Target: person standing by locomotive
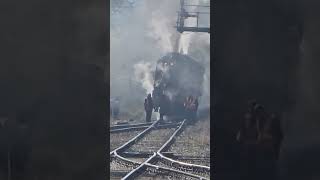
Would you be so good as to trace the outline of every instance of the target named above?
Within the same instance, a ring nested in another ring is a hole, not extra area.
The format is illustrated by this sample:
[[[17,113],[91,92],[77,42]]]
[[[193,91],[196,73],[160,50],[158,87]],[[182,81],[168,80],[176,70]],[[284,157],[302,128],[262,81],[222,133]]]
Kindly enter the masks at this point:
[[[160,97],[161,97],[160,100],[160,108],[159,112],[160,116],[160,121],[163,121],[164,120],[164,116],[169,114],[171,109],[171,106],[169,97],[165,95],[165,93],[163,92]]]
[[[189,108],[190,114],[190,120],[193,121],[195,120],[196,116],[197,107],[196,98],[192,96],[191,95],[190,106],[190,110]]]
[[[192,100],[192,97],[191,96],[187,96],[185,102],[184,101],[185,114],[185,118],[188,119],[190,118],[190,112]]]
[[[193,118],[195,121],[197,117],[198,105],[199,107],[198,98],[195,98],[194,101],[194,107],[193,112],[194,110],[193,114]]]
[[[192,120],[196,119],[196,115],[198,107],[198,102],[197,98],[196,98],[192,96],[188,96],[186,99],[185,103],[184,104],[186,114],[186,118]]]
[[[151,122],[151,119],[153,107],[153,103],[152,99],[151,94],[148,94],[147,98],[145,99],[144,108],[145,106],[146,116],[146,122]]]

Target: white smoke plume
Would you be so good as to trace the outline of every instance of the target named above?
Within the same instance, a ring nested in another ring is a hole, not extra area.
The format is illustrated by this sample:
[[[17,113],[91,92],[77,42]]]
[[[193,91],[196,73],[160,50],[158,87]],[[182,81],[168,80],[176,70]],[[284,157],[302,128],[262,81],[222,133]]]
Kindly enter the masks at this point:
[[[149,62],[141,62],[134,65],[134,72],[136,80],[141,83],[142,87],[145,89],[146,93],[147,94],[152,93],[153,87],[153,82],[154,82],[152,70],[153,69],[153,65]]]
[[[179,53],[184,54],[188,54],[188,52],[190,44],[191,38],[193,34],[191,33],[184,33],[182,34],[181,35],[179,45]]]
[[[153,11],[151,15],[151,21],[149,25],[150,29],[150,30],[147,35],[151,38],[152,38],[156,39],[156,43],[159,48],[161,48],[161,51],[164,52],[171,52],[174,50],[174,46],[172,41],[171,36],[173,36],[172,30],[172,24],[170,24],[170,19],[167,19],[163,13],[159,11]],[[170,29],[168,28],[171,27]]]
[[[206,67],[208,67],[210,54],[208,43],[210,37],[205,33],[195,33],[185,32],[180,36],[175,27],[177,18],[177,12],[180,8],[179,0],[136,0],[131,8],[124,8],[119,11],[119,7],[113,7],[113,4],[119,4],[119,0],[112,0],[117,3],[111,3],[111,9],[116,8],[118,13],[112,13],[110,18],[110,86],[110,93],[111,97],[120,96],[120,107],[124,109],[141,104],[143,110],[143,101],[147,93],[151,92],[153,88],[153,73],[158,59],[169,52],[179,50],[186,54],[190,55],[200,62]],[[205,20],[209,25],[209,19]]]

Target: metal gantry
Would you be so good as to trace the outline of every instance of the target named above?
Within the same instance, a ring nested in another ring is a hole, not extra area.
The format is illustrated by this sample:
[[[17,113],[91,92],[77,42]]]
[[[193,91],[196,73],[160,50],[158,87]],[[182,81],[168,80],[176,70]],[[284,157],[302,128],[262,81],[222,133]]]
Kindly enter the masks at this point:
[[[210,33],[210,26],[208,27],[203,27],[199,26],[199,23],[200,15],[206,14],[208,16],[210,15],[210,11],[208,12],[201,12],[197,10],[196,11],[192,11],[186,10],[189,7],[193,7],[196,9],[202,8],[206,8],[210,10],[210,5],[205,5],[197,4],[199,5],[193,4],[185,4],[185,0],[180,0],[180,11],[178,11],[178,16],[176,24],[177,31],[181,33],[186,32],[184,31],[195,32],[205,32]],[[186,26],[185,24],[185,20],[189,18],[195,18],[196,20],[196,26]]]

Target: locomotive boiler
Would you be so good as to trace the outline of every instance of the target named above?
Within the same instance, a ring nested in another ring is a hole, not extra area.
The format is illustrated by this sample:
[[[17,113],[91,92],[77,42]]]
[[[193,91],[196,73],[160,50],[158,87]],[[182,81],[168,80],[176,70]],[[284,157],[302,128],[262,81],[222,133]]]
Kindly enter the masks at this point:
[[[155,111],[159,111],[161,120],[163,116],[173,118],[191,118],[189,113],[187,113],[186,102],[191,99],[198,101],[202,94],[202,86],[204,79],[204,67],[198,62],[189,56],[182,54],[173,52],[166,55],[157,61],[156,69],[154,76],[154,88],[152,94],[154,105]],[[197,107],[193,114],[194,116],[197,112]]]

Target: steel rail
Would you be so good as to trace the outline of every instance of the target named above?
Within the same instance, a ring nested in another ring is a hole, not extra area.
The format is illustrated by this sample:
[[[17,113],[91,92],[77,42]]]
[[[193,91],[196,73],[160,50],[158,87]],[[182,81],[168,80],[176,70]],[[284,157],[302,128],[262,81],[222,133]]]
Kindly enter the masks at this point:
[[[130,172],[124,177],[121,179],[125,179],[129,178],[132,179],[133,177],[138,175],[142,172],[144,168],[149,167],[155,168],[155,169],[159,170],[163,170],[167,171],[184,175],[204,180],[207,180],[207,178],[194,174],[174,169],[171,168],[154,165],[149,163],[150,161],[154,160],[155,157],[156,159],[156,153],[155,153],[143,163],[140,164],[140,163],[124,158],[121,156],[117,154],[116,153],[116,157],[117,157],[123,161],[124,161],[133,165],[135,169]]]
[[[111,130],[110,129],[110,133],[125,132],[137,130],[145,129],[149,127],[150,126],[140,126],[136,127],[132,127],[126,128],[122,128]]]
[[[153,124],[152,122],[147,122],[149,123],[143,123],[131,124],[115,125],[110,127],[110,130],[125,128],[135,127],[144,126],[149,126]],[[175,123],[162,122],[161,124],[165,125],[166,124],[173,124]]]
[[[116,157],[125,162],[129,164],[131,164],[135,166],[139,166],[140,164],[140,163],[130,160],[121,156],[117,153],[117,151],[121,150],[134,143],[140,138],[141,138],[149,131],[153,128],[155,127],[155,125],[161,120],[158,120],[153,123],[146,129],[128,141],[119,147],[114,150],[110,152],[110,156],[112,157],[112,156]]]
[[[129,159],[123,157],[118,154],[117,153],[117,152],[114,153],[115,157],[116,157],[125,162],[130,163],[134,165],[138,166],[141,164],[135,161],[133,161]]]
[[[174,136],[176,136],[176,135],[181,129],[185,123],[186,120],[184,119],[181,123],[179,127],[172,135],[169,139],[170,140],[166,141],[166,143],[161,146],[163,147],[159,147],[161,148],[157,151],[157,155],[160,151],[161,152],[166,148],[170,145],[169,144],[173,142]]]
[[[159,121],[158,119],[157,121],[156,121],[153,123],[146,129],[133,138],[122,145],[114,150],[110,152],[110,156],[116,152],[116,151],[121,150],[130,145],[140,138],[142,137],[156,125]]]
[[[170,163],[178,164],[181,166],[188,166],[192,168],[192,169],[196,168],[203,168],[210,171],[210,167],[198,165],[191,164],[178,161],[165,157],[162,153],[163,150],[171,145],[175,139],[175,137],[181,130],[186,120],[184,120],[181,122],[174,125],[179,125],[179,126],[167,141],[161,147],[157,152],[153,152],[155,153],[143,163],[136,162],[123,157],[116,152],[125,148],[138,140],[138,139],[143,137],[147,132],[153,128],[157,128],[160,126],[156,126],[159,120],[158,120],[142,132],[124,144],[120,147],[111,152],[110,155],[113,155],[126,162],[130,164],[137,167],[122,178],[123,180],[130,179],[135,176],[141,174],[146,167],[150,167],[175,173],[181,174],[192,177],[202,179],[207,179],[207,178],[197,175],[186,172],[180,170],[164,167],[153,165],[148,162],[154,161],[158,156],[162,159],[164,159],[168,161],[170,161]]]
[[[171,145],[175,139],[176,134],[178,133],[183,126],[185,122],[185,120],[184,120],[181,125],[177,130],[163,146],[157,151],[157,155],[162,159],[169,161],[171,162],[169,163],[174,163],[179,165],[182,166],[186,166],[192,169],[202,169],[206,172],[210,172],[210,167],[206,166],[193,164],[177,161],[167,157],[162,154],[162,152],[163,150]]]
[[[153,165],[148,162],[155,160],[155,156],[156,158],[158,154],[166,148],[173,142],[174,138],[180,131],[184,125],[186,120],[184,119],[180,124],[180,125],[166,142],[166,143],[163,144],[156,153],[155,153],[149,158],[139,166],[135,169],[133,170],[124,177],[123,176],[122,180],[131,179],[135,177],[141,173],[145,167],[149,165]],[[195,177],[201,179],[206,179],[206,178],[196,175],[191,174],[186,172],[180,171],[173,169],[162,167],[160,168],[165,170],[177,173],[182,174],[189,176]],[[158,167],[158,170],[160,166],[152,166],[154,167]]]
[[[169,128],[175,128],[181,124],[179,123],[160,123],[156,125],[157,130],[158,129]]]
[[[124,177],[120,180],[125,180],[129,178],[132,179],[132,177],[133,177],[139,174],[140,172],[138,171],[140,171],[144,168],[145,164],[152,160],[155,156],[156,158],[156,153],[155,153],[150,157],[146,160],[146,161],[141,164],[135,169],[130,172]]]
[[[110,130],[118,129],[127,128],[134,127],[145,126],[149,126],[153,124],[154,123],[149,122],[151,123],[143,123],[131,124],[119,125],[115,125],[110,127]]]
[[[144,165],[151,167],[156,168],[154,169],[161,170],[161,169],[164,170],[174,172],[180,174],[182,174],[192,177],[204,180],[206,180],[208,179],[201,176],[193,174],[186,172],[180,171],[175,169],[164,167],[159,166],[148,163],[147,163]]]
[[[187,163],[179,161],[169,158],[165,156],[164,156],[161,152],[157,154],[159,155],[161,159],[169,161],[172,163],[174,163],[184,166],[199,168],[203,169],[207,171],[210,171],[210,167],[208,166],[199,165],[195,164]]]
[[[174,137],[176,136],[172,136],[168,142],[167,140],[167,143],[163,145],[163,148],[160,148],[157,152],[158,156],[163,159],[172,162],[170,163],[175,163],[181,165],[181,166],[185,166],[199,168],[206,170],[204,171],[209,171],[210,173],[210,167],[208,166],[199,165],[195,164],[187,163],[175,160],[171,158],[167,157],[162,154],[162,152],[164,148],[169,146],[169,142],[174,142],[172,141],[176,138]],[[177,133],[178,133],[178,131],[173,134],[175,135]],[[182,128],[182,127],[183,126],[179,127]],[[184,124],[184,121],[183,122]]]
[[[143,126],[128,127],[126,128],[118,128],[111,130],[110,129],[110,133],[124,132],[128,131],[139,130],[144,129],[150,127],[148,126],[143,125]],[[160,124],[156,126],[157,129],[164,128],[176,127],[179,124],[175,123],[167,123],[163,124]]]

